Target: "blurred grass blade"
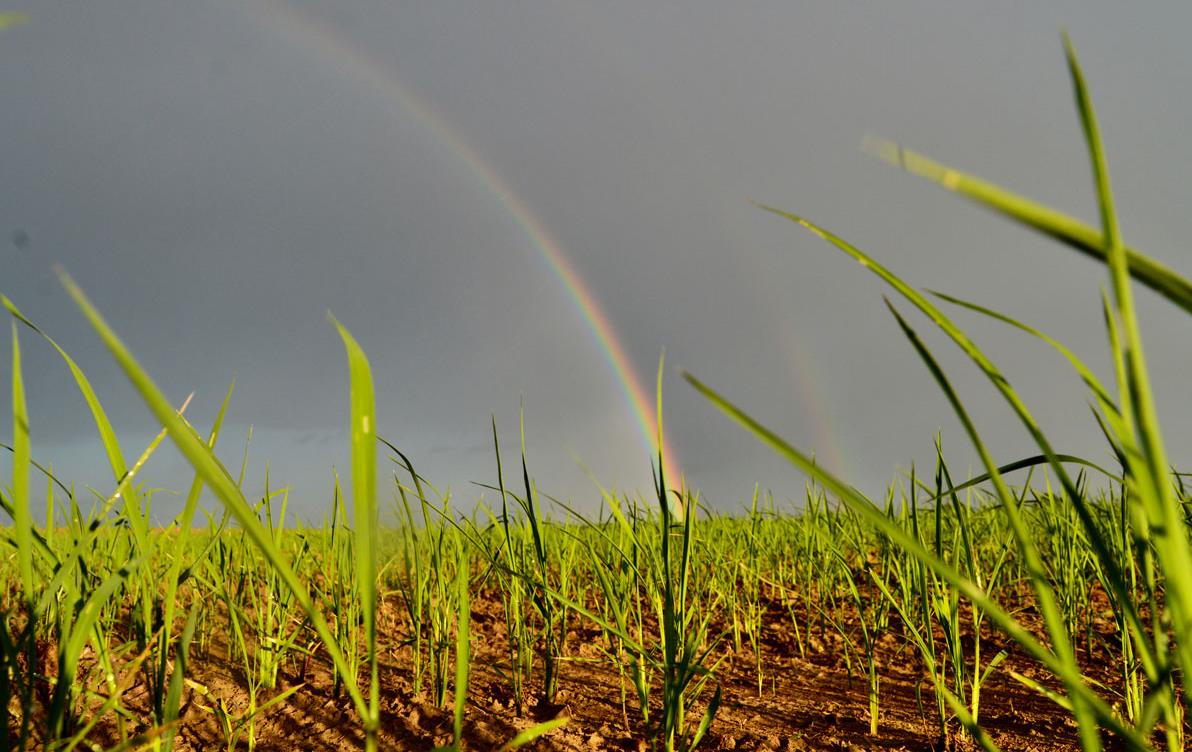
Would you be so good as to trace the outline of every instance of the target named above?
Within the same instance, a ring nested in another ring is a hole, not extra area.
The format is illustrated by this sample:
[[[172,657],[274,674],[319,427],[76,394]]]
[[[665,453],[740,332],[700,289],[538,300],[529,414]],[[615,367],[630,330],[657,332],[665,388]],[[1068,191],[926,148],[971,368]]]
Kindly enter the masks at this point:
[[[499,748],[497,752],[511,752],[566,724],[571,719],[565,716],[560,716],[523,730]]]
[[[159,633],[159,654],[156,668],[158,685],[165,683],[169,660],[169,647],[172,641],[177,592],[182,580],[183,556],[181,548],[173,558],[166,574],[164,594],[162,598],[162,627]],[[182,511],[176,521],[176,532],[179,541],[183,541],[191,532],[193,520],[203,486],[202,475],[196,471]],[[190,640],[185,631],[177,647],[176,668],[170,679],[169,692],[167,696],[163,721],[168,722],[177,719],[177,699],[173,697],[175,679],[179,682],[184,678],[184,671],[179,675],[177,665],[184,665],[183,652],[188,649]],[[235,385],[234,380],[225,395],[215,418],[207,443],[209,448],[214,450]],[[168,752],[172,747],[174,737],[171,733],[163,740],[163,752]],[[205,549],[195,561],[200,560],[206,553]],[[188,618],[186,629],[193,629]],[[193,608],[190,619],[195,617]]]
[[[889,141],[871,139],[866,141],[865,149],[915,175],[925,178],[1054,238],[1090,257],[1104,262],[1108,261],[1103,233],[1073,217],[1004,189],[982,179],[955,169]],[[1186,311],[1192,314],[1192,282],[1157,260],[1126,247],[1130,274],[1140,282]]]
[[[22,25],[29,22],[29,15],[21,12],[5,12],[0,14],[0,31]]]

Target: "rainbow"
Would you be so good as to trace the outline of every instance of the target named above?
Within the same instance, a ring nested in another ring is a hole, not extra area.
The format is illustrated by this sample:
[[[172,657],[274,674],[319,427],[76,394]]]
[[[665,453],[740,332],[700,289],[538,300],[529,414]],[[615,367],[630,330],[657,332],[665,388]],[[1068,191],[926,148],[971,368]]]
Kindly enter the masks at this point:
[[[818,388],[819,380],[813,377],[814,367],[803,355],[803,350],[791,332],[787,332],[777,338],[798,390],[800,403],[804,406],[815,442],[815,456],[820,466],[842,477],[848,477],[844,450],[837,434],[832,428],[824,409],[830,403]]]
[[[661,450],[668,486],[679,488],[682,478],[676,453],[663,430],[659,447],[653,390],[644,387],[609,317],[562,247],[545,225],[504,179],[420,97],[398,79],[388,66],[371,58],[330,26],[283,2],[245,4],[254,12],[268,29],[284,34],[289,40],[316,53],[358,84],[398,105],[403,112],[413,115],[454,153],[516,222],[553,275],[565,289],[603,355],[636,419],[644,446],[653,457]]]

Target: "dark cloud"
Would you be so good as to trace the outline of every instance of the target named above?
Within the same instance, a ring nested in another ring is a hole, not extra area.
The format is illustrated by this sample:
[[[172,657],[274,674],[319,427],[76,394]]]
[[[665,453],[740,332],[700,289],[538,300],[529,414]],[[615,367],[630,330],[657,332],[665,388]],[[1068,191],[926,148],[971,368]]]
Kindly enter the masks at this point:
[[[29,5],[32,21],[0,37],[1,220],[7,232],[0,288],[79,359],[130,447],[153,432],[151,419],[53,279],[51,265],[59,261],[84,287],[173,400],[196,390],[192,420],[207,426],[235,373],[234,422],[258,427],[252,453],[316,516],[328,497],[332,465],[346,467],[346,360],[326,310],[350,327],[370,355],[383,434],[410,454],[423,474],[467,499],[495,476],[489,415],[496,414],[504,452],[518,449],[518,408],[524,398],[530,465],[544,489],[588,504],[596,498],[577,456],[609,487],[648,490],[651,461],[634,414],[576,307],[505,206],[441,132],[344,59],[358,55],[434,110],[550,229],[602,306],[647,386],[662,350],[825,461],[834,456],[868,490],[878,491],[899,465],[931,463],[933,436],[941,428],[962,475],[973,460],[945,403],[884,308],[879,281],[805,232],[749,205],[753,198],[804,213],[866,248],[911,281],[996,306],[1054,333],[1108,376],[1097,306],[1104,274],[1094,265],[864,155],[857,147],[867,133],[893,138],[1093,221],[1094,202],[1058,38],[1067,27],[1082,55],[1103,125],[1127,237],[1140,248],[1186,271],[1190,102],[1170,93],[1186,89],[1188,8],[1171,3],[1143,13],[1111,4],[1066,3],[1014,8],[695,3],[564,5],[338,3],[334,10],[291,0],[277,4],[127,2]],[[716,504],[733,509],[757,481],[797,498],[803,482],[669,372],[665,413],[685,470]],[[1076,378],[1047,350],[984,321],[957,314],[1001,365],[1064,451],[1105,458]],[[85,406],[58,356],[22,331],[38,456],[61,452],[83,482],[105,478]],[[1189,368],[1184,321],[1168,306],[1144,296],[1142,317],[1175,461],[1192,448],[1192,420],[1181,390]],[[999,458],[1031,454],[1025,435],[979,376],[921,321],[914,320],[960,387]],[[335,38],[335,44],[300,42],[279,20],[299,12]],[[159,462],[159,482],[187,483],[185,467]]]

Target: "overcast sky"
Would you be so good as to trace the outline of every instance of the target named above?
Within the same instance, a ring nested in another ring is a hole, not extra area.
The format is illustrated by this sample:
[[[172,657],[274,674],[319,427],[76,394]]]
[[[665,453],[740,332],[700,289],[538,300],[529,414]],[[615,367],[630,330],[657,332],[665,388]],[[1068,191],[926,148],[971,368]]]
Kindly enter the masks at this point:
[[[1106,276],[1099,266],[881,162],[859,149],[866,134],[889,138],[1094,222],[1095,204],[1059,37],[1066,27],[1080,52],[1101,122],[1128,242],[1190,276],[1192,68],[1188,4],[1053,3],[395,2],[391,0],[26,3],[30,22],[0,34],[0,289],[75,356],[92,379],[131,457],[152,437],[154,422],[54,278],[56,262],[75,277],[173,400],[197,393],[188,415],[205,431],[230,380],[238,379],[220,454],[236,469],[251,424],[249,495],[262,492],[265,465],[304,516],[319,517],[327,506],[333,466],[348,474],[346,359],[327,310],[353,331],[373,362],[381,433],[406,451],[426,476],[468,507],[495,478],[489,421],[496,414],[508,461],[516,455],[518,406],[524,399],[530,467],[541,489],[592,511],[599,497],[577,458],[605,485],[632,492],[651,488],[649,457],[632,406],[574,300],[549,268],[511,200],[551,234],[604,311],[642,383],[652,385],[660,351],[667,348],[665,420],[681,467],[714,507],[736,510],[758,482],[784,502],[801,497],[803,478],[712,408],[676,375],[686,367],[871,494],[913,463],[929,470],[937,430],[960,476],[973,462],[957,421],[883,305],[881,281],[801,229],[751,206],[751,199],[796,211],[845,236],[918,286],[947,291],[1004,310],[1059,337],[1109,379],[1098,297]],[[956,315],[1020,391],[1060,450],[1110,464],[1077,378],[1046,348],[971,315]],[[47,346],[22,330],[35,456],[69,481],[112,490],[89,414],[66,369]],[[1140,292],[1142,322],[1172,460],[1186,467],[1192,445],[1189,322],[1169,304]],[[958,386],[1000,461],[1035,453],[991,387],[921,317],[911,316]],[[173,450],[160,452],[147,470],[148,483],[183,490],[190,478]],[[178,503],[160,496],[162,516]],[[7,395],[0,416],[12,426]]]

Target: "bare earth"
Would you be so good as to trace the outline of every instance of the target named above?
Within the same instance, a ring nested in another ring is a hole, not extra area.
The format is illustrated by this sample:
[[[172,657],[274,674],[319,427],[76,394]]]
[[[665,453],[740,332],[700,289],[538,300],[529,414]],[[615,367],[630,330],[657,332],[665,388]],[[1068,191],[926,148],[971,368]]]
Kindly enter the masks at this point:
[[[771,603],[770,624],[762,646],[763,692],[758,696],[754,656],[750,648],[734,654],[727,639],[716,654],[724,657],[716,673],[723,686],[723,702],[701,750],[941,750],[939,731],[917,708],[916,687],[928,712],[935,701],[916,652],[891,635],[881,645],[882,666],[880,730],[876,736],[869,736],[867,695],[862,666],[855,657],[850,681],[841,637],[830,628],[824,634],[812,625],[808,657],[800,658],[785,611]],[[491,594],[475,595],[472,619],[473,659],[465,724],[465,750],[495,750],[523,729],[555,716],[568,716],[569,723],[525,748],[533,750],[650,750],[636,707],[634,691],[626,679],[622,706],[622,682],[601,650],[601,633],[577,620],[570,636],[557,707],[529,707],[522,718],[511,705],[509,688],[495,667],[506,658],[506,643],[499,601]],[[327,663],[317,660],[285,667],[278,690],[270,690],[258,702],[302,681],[307,686],[257,720],[256,750],[281,752],[362,749],[362,736],[346,696],[333,697]],[[1013,680],[1011,669],[1048,683],[1035,665],[999,635],[982,635],[982,653],[986,661],[1004,647],[1011,653],[982,689],[980,719],[1000,749],[1039,752],[1076,749],[1075,726],[1060,708]],[[427,750],[451,740],[451,709],[436,707],[426,695],[413,694],[408,648],[387,650],[382,671],[383,750]],[[225,643],[217,637],[192,655],[190,675],[235,712],[247,703],[239,662],[228,660]],[[210,702],[189,688],[184,695],[184,714],[176,750],[224,749],[225,743],[213,715],[199,706]],[[386,602],[380,623],[395,643],[405,636],[397,633],[399,603]],[[134,685],[126,695],[126,706],[135,709],[144,702],[144,687]],[[113,724],[105,723],[92,739],[115,743]],[[974,749],[971,741],[955,738],[955,749]],[[1030,624],[1030,608],[1019,614]],[[1088,660],[1095,668],[1100,657]]]

